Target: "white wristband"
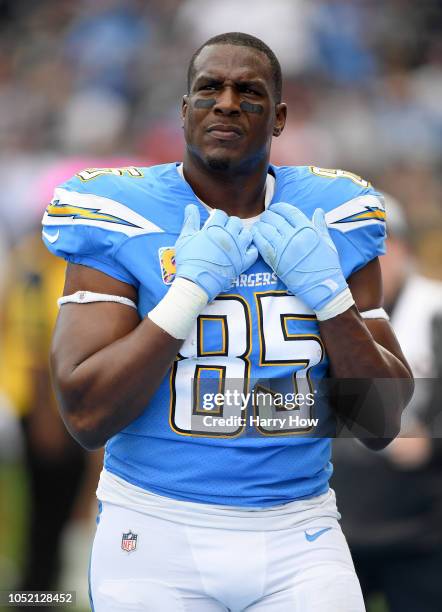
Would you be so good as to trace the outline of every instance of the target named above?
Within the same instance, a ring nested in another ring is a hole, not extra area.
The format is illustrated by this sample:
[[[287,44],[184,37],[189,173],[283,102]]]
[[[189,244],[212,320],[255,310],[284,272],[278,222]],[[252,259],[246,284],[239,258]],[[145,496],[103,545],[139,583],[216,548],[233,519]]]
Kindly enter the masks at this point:
[[[364,319],[382,319],[389,320],[389,317],[387,313],[384,309],[384,308],[379,307],[374,309],[369,310],[360,312],[361,317]]]
[[[186,339],[193,327],[197,318],[208,302],[208,296],[205,291],[192,281],[180,277],[176,277],[166,294],[153,310],[148,313],[148,318],[176,339]]]
[[[61,297],[57,301],[59,307],[65,304],[70,303],[82,304],[98,302],[114,302],[129,306],[137,310],[136,304],[133,301],[126,297],[99,293],[88,291],[77,291],[76,293],[66,296]]]
[[[315,312],[316,316],[319,321],[323,321],[334,317],[348,310],[351,306],[355,304],[354,300],[349,288],[348,287],[336,296],[321,309]]]

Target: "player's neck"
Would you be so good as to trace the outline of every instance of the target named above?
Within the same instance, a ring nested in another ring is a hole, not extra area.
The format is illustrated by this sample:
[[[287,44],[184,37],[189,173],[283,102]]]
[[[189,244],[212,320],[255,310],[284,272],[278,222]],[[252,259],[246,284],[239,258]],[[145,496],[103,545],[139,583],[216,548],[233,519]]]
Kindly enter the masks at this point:
[[[266,179],[268,170],[268,160],[252,173],[248,174],[236,174],[232,172],[215,171],[195,163],[187,155],[184,159],[183,171],[185,180],[189,183],[197,197],[210,207],[223,210],[228,214],[245,218],[260,214],[264,209]]]

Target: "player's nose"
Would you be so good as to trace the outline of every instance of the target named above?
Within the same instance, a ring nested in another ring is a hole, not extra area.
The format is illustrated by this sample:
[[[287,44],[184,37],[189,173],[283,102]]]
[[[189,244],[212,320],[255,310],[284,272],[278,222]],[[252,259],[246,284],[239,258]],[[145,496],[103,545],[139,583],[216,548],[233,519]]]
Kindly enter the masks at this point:
[[[218,92],[218,93],[214,109],[214,113],[230,115],[235,114],[240,114],[240,97],[233,87],[225,87]]]

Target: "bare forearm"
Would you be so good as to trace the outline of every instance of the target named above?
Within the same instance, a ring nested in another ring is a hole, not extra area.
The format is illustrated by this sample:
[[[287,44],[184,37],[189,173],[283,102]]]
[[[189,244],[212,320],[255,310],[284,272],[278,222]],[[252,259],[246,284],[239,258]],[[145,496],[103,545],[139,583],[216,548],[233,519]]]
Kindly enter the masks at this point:
[[[353,307],[340,315],[331,319],[320,322],[320,332],[328,353],[331,363],[332,374],[338,378],[409,378],[409,371],[400,360],[374,340],[370,332],[358,313],[357,309]]]
[[[332,319],[320,323],[320,330],[331,364],[331,374],[339,388],[336,395],[339,399],[335,409],[348,426],[361,426],[370,435],[390,438],[397,434],[400,424],[400,415],[411,397],[413,386],[410,372],[402,359],[376,341],[355,308],[351,309]]]
[[[183,341],[173,338],[146,318],[130,332],[94,353],[75,366],[67,377],[65,373],[54,376],[56,383],[57,393],[65,421],[71,432],[81,444],[89,448],[95,448],[101,446],[113,435],[125,427],[142,413],[176,356]],[[58,343],[62,340],[56,336],[54,340],[55,352]]]

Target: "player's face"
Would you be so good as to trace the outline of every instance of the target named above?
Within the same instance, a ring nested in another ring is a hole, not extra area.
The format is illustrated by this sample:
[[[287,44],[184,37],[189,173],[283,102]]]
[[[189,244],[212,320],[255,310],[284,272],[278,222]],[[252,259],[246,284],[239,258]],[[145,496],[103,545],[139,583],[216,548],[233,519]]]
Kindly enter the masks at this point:
[[[194,76],[189,95],[184,97],[182,111],[186,141],[188,152],[213,169],[233,169],[251,171],[263,160],[268,160],[272,136],[280,134],[284,126],[286,114],[286,104],[276,104],[274,95],[271,65],[266,55],[259,51],[245,47],[230,45],[213,45],[203,49],[195,62]]]

